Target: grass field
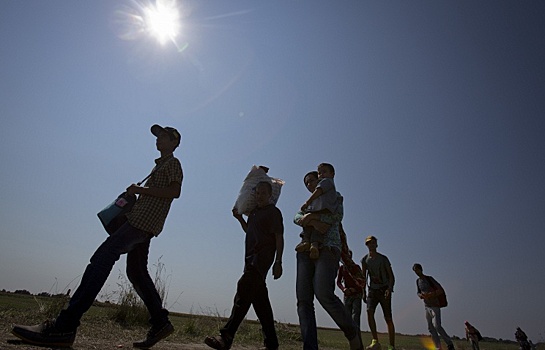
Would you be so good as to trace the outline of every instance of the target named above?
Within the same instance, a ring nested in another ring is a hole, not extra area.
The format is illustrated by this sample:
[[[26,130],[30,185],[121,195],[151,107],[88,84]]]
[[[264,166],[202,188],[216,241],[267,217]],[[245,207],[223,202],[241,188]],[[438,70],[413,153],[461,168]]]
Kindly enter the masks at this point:
[[[132,348],[132,341],[142,338],[146,333],[148,326],[143,322],[117,322],[113,320],[117,305],[112,304],[96,303],[84,316],[73,349],[97,349]],[[12,323],[35,324],[55,315],[65,302],[62,298],[44,297],[6,293],[0,293],[0,312],[1,328],[0,349],[40,349],[22,344],[12,344],[15,337],[10,334]],[[226,319],[213,314],[201,315],[172,313],[170,318],[176,330],[170,337],[156,345],[153,349],[207,349],[202,340],[208,335],[216,335]],[[259,322],[247,320],[241,325],[232,349],[258,348],[262,346],[262,337]],[[298,325],[277,323],[277,330],[281,349],[301,349],[302,345]],[[348,349],[348,344],[342,333],[337,329],[318,329],[320,349]],[[413,350],[426,348],[425,344],[430,341],[430,336],[403,335],[397,334],[396,339],[397,349]],[[488,342],[480,342],[480,350],[518,350],[518,345],[511,343]],[[471,348],[465,340],[455,340],[456,350],[470,350]],[[371,337],[369,332],[361,332],[364,344],[370,343]],[[387,334],[379,334],[379,339],[385,349],[387,344]],[[539,344],[538,349],[545,350],[545,346]]]

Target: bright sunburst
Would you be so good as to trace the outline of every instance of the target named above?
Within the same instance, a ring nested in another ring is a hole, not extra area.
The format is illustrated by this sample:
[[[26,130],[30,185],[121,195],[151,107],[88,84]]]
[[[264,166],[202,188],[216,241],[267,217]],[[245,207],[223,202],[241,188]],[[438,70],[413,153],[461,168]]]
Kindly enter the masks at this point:
[[[147,32],[158,40],[160,44],[164,44],[169,40],[175,43],[175,37],[179,34],[181,25],[180,22],[180,14],[178,9],[174,0],[157,0],[155,5],[151,5],[143,9],[144,11],[144,18],[145,28]]]

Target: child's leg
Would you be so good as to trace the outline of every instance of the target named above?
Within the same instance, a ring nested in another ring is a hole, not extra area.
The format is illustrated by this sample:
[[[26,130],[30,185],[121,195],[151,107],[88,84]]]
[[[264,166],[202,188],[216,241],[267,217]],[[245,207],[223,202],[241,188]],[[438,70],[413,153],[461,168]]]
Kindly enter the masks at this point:
[[[310,240],[312,232],[312,228],[310,227],[305,227],[304,226],[303,231],[300,235],[302,239],[302,241],[296,246],[295,250],[298,252],[303,252],[309,250],[310,246]]]
[[[323,234],[317,230],[313,229],[312,230],[310,234],[310,258],[313,259],[317,259],[319,256],[319,250],[321,247],[323,243],[324,239],[324,234]]]

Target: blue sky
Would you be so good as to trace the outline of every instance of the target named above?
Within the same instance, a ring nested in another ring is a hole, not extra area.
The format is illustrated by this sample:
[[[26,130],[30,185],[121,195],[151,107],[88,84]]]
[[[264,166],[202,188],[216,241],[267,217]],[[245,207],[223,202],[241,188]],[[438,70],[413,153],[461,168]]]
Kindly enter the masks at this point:
[[[365,255],[364,237],[371,234],[378,236],[379,250],[390,258],[396,279],[393,307],[397,332],[409,334],[427,334],[422,302],[417,298],[412,263],[418,262],[446,288],[450,306],[442,313],[446,331],[462,337],[465,319],[487,336],[512,340],[515,327],[522,327],[534,342],[545,338],[543,251],[545,244],[545,64],[545,5],[537,1],[410,1],[269,1],[179,1],[183,27],[175,42],[161,43],[128,25],[128,14],[137,13],[142,1],[5,1],[0,2],[0,163],[0,237],[0,289],[59,292],[76,286],[90,256],[106,236],[95,214],[133,182],[141,180],[150,171],[158,154],[149,127],[155,123],[177,127],[184,137],[177,153],[185,172],[181,198],[174,202],[163,233],[151,242],[150,267],[162,261],[169,276],[169,308],[182,312],[229,314],[236,285],[243,266],[243,233],[230,212],[243,180],[253,164],[269,166],[269,174],[286,181],[278,205],[284,214],[285,240],[284,276],[279,280],[267,279],[276,320],[297,323],[295,292],[295,248],[299,231],[291,219],[308,195],[301,177],[324,161],[336,167],[336,187],[345,197],[344,225],[355,259]],[[126,263],[122,256],[102,293],[115,290]],[[335,326],[318,304],[318,321],[321,326]],[[380,311],[376,314],[379,331],[386,330]],[[368,330],[364,315],[362,330]]]

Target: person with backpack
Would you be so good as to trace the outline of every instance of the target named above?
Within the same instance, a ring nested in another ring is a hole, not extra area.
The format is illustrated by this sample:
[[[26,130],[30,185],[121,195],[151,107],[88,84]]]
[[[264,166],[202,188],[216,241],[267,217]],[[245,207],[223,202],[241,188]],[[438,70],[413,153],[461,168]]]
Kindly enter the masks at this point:
[[[479,347],[479,341],[483,339],[479,331],[472,325],[467,321],[465,321],[465,327],[466,339],[471,343],[472,347],[473,350],[480,350]]]
[[[441,325],[441,308],[447,306],[446,293],[440,284],[431,276],[424,275],[422,265],[416,262],[413,266],[413,271],[417,274],[418,278],[416,281],[418,297],[424,301],[425,306],[426,318],[428,325],[428,329],[430,333],[436,349],[441,349],[440,335],[447,345],[448,350],[454,350],[454,345],[450,337]]]

